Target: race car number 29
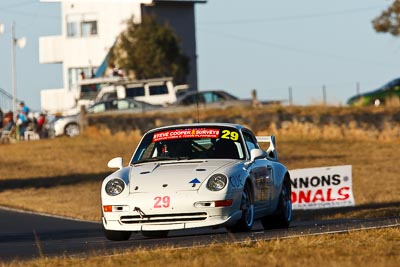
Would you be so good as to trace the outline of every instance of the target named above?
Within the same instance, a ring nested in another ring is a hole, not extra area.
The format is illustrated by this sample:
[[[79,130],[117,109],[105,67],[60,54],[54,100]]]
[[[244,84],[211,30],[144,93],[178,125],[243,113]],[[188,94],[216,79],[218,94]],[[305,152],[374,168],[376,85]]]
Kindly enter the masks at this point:
[[[235,141],[237,141],[239,138],[239,134],[236,132],[227,130],[223,130],[222,133],[221,138],[224,139],[229,139]]]
[[[162,196],[156,196],[154,199],[155,203],[154,204],[154,208],[168,208],[170,205],[170,198],[169,196],[165,196],[161,197]]]

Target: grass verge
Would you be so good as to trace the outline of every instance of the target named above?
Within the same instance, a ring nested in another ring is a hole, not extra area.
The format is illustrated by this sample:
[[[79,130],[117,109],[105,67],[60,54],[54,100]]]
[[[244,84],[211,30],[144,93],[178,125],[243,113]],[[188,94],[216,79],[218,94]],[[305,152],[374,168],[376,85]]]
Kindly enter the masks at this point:
[[[122,250],[95,252],[91,255],[83,258],[66,256],[49,258],[45,257],[28,261],[16,261],[6,264],[0,264],[4,267],[13,266],[39,266],[43,267],[50,266],[180,266],[184,267],[213,266],[247,266],[251,267],[266,266],[325,266],[329,267],[364,266],[381,266],[392,267],[397,266],[400,261],[400,227],[383,229],[355,231],[347,233],[297,237],[289,239],[281,239],[269,241],[218,244],[205,247],[176,249],[172,247],[152,249],[135,248],[128,250]]]
[[[102,180],[114,170],[106,168],[108,160],[117,156],[122,156],[125,161],[129,160],[139,140],[139,136],[93,134],[73,138],[59,138],[51,140],[43,140],[6,145],[2,145],[0,151],[0,205],[16,208],[95,221],[100,221],[100,188]],[[400,169],[398,162],[398,148],[400,144],[400,140],[385,142],[370,140],[328,140],[312,138],[297,138],[278,136],[277,143],[280,160],[290,169],[325,166],[348,165],[353,165],[353,189],[355,197],[356,205],[365,209],[353,209],[354,212],[337,212],[327,216],[346,217],[358,216],[367,217],[372,217],[376,214],[385,214],[400,215],[399,208],[400,204],[398,176]]]

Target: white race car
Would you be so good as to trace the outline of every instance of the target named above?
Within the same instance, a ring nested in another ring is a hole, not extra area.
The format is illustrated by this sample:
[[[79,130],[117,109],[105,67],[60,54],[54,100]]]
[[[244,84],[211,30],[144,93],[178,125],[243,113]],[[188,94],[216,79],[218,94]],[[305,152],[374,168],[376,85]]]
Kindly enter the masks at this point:
[[[211,226],[216,227],[225,227],[230,231],[250,231],[255,219],[260,219],[264,228],[287,228],[292,220],[291,186],[288,169],[278,161],[274,136],[255,137],[250,130],[240,125],[223,123],[202,123],[196,124],[177,125],[153,129],[144,135],[130,161],[129,165],[125,167],[121,157],[110,160],[107,166],[120,169],[106,177],[102,184],[101,192],[102,210],[102,220],[106,238],[110,240],[128,240],[133,231],[140,231],[145,237],[165,237],[172,230]],[[258,142],[269,142],[268,150],[262,150]]]

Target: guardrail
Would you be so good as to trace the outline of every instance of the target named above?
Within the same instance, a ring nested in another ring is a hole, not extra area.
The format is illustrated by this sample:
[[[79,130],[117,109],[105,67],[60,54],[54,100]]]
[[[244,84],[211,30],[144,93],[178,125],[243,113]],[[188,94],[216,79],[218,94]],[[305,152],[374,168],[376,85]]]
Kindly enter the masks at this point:
[[[3,111],[8,111],[13,109],[13,96],[9,93],[3,89],[1,87],[0,90],[0,107]]]

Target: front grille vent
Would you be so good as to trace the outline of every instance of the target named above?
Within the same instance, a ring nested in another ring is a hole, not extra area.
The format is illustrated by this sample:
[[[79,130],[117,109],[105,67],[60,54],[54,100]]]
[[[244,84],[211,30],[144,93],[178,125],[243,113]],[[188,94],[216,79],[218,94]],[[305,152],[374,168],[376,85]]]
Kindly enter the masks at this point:
[[[202,221],[206,220],[208,216],[206,212],[198,212],[196,213],[187,213],[165,214],[148,214],[141,216],[137,215],[129,216],[121,216],[120,221],[125,224],[136,224],[159,223],[176,223],[185,222],[198,221]]]

